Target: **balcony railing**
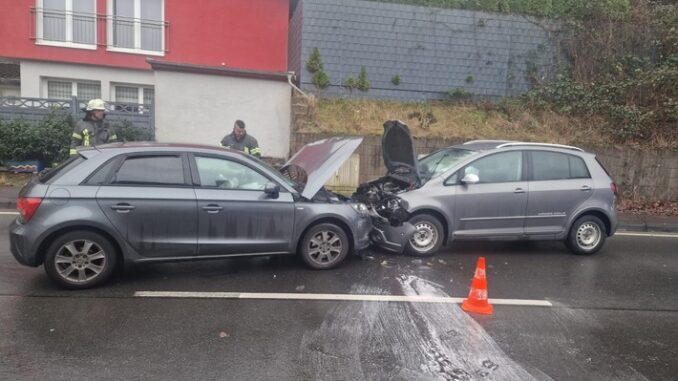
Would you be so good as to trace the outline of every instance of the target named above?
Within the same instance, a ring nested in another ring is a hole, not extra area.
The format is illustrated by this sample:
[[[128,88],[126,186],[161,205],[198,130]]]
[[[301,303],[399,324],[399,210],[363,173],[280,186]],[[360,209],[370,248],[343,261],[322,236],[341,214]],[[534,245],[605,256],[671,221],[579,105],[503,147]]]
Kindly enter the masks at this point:
[[[106,46],[112,50],[154,52],[160,54],[169,51],[169,23],[165,21],[133,18],[91,13],[80,13],[32,7],[30,11],[30,22],[31,38],[39,42],[48,44],[53,43],[69,45],[92,46]]]

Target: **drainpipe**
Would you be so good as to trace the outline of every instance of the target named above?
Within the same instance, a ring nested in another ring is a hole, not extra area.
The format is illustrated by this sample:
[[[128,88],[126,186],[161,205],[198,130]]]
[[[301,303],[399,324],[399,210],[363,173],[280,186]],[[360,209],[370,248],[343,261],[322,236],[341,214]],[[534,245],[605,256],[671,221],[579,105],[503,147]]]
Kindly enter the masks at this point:
[[[302,95],[306,98],[308,98],[308,95],[305,93],[298,87],[292,82],[292,78],[293,78],[295,74],[293,71],[289,71],[288,73],[287,71],[287,76],[288,82],[291,87],[296,90]]]

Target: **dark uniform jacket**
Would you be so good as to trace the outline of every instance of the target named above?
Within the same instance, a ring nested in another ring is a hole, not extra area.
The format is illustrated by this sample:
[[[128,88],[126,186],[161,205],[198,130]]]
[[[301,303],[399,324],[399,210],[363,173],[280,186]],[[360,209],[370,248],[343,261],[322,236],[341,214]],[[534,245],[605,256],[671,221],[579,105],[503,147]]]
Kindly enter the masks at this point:
[[[233,133],[232,133],[225,136],[221,141],[221,145],[225,147],[237,150],[242,151],[253,156],[261,157],[261,152],[257,140],[253,137],[246,134],[242,139],[238,141]]]
[[[103,120],[98,120],[84,119],[77,122],[71,138],[70,154],[74,156],[77,152],[75,148],[79,146],[87,146],[98,145],[115,142],[117,141],[117,136],[108,123]]]

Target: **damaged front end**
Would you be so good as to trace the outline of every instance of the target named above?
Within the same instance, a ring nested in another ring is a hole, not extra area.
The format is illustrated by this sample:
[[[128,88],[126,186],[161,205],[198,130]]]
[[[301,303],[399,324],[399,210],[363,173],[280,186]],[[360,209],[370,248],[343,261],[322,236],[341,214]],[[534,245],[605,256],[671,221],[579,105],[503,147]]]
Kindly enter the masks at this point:
[[[408,127],[400,121],[387,121],[384,125],[384,133],[382,139],[382,149],[384,163],[387,169],[387,175],[379,179],[360,185],[351,198],[368,206],[372,212],[373,232],[369,235],[373,243],[383,248],[401,253],[416,230],[413,225],[406,221],[410,220],[409,204],[397,194],[418,188],[421,184],[421,180],[413,141]]]
[[[410,215],[408,211],[409,204],[395,194],[407,189],[397,185],[397,179],[394,183],[386,177],[369,183],[362,184],[351,198],[368,206],[374,228],[370,234],[371,243],[391,251],[402,253],[415,231],[414,226],[408,222]]]
[[[409,204],[397,194],[418,188],[421,184],[421,180],[413,141],[408,127],[400,121],[389,121],[384,124],[384,133],[382,139],[383,160],[388,171],[385,177],[360,185],[356,192],[349,198],[328,191],[323,186],[356,149],[363,138],[329,138],[307,144],[286,163],[281,170],[282,174],[300,186],[300,195],[303,199],[315,202],[328,203],[365,204],[374,228],[369,234],[371,243],[391,251],[402,253],[416,230],[410,222]]]

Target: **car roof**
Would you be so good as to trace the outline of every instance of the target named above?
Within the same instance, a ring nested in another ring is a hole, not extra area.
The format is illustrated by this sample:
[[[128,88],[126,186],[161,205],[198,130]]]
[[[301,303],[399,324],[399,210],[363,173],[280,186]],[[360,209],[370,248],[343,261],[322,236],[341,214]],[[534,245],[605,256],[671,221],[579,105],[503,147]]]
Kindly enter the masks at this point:
[[[224,147],[198,144],[180,143],[167,143],[145,142],[132,142],[128,143],[112,143],[96,146],[82,147],[77,150],[86,157],[88,153],[99,152],[104,152],[114,154],[129,152],[158,151],[165,152],[192,151],[222,153],[228,153],[239,154],[245,156],[243,152]]]
[[[454,148],[478,151],[484,151],[505,148],[525,147],[536,148],[541,148],[570,151],[585,152],[583,149],[574,146],[539,142],[527,142],[503,140],[474,140],[459,145],[451,146]]]

